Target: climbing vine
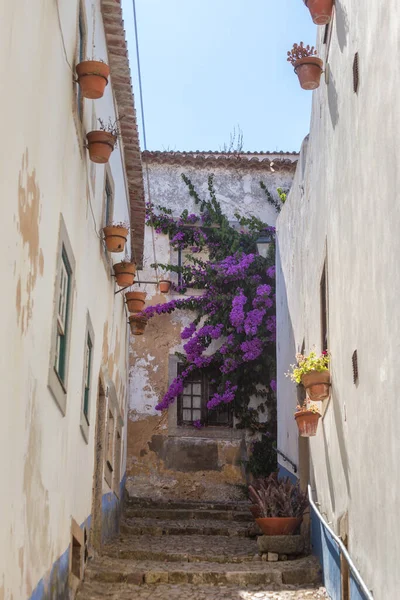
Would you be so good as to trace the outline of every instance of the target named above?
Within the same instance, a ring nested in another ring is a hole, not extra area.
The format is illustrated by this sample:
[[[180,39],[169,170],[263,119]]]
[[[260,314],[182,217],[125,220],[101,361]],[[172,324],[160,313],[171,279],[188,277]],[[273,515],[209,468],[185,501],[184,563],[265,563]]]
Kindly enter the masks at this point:
[[[276,329],[275,302],[275,230],[254,216],[246,217],[236,214],[237,224],[230,223],[217,200],[212,175],[208,180],[208,198],[201,199],[189,178],[181,174],[190,194],[199,210],[199,214],[191,214],[185,209],[178,219],[173,217],[171,209],[147,205],[146,223],[158,232],[169,235],[171,246],[185,254],[185,265],[159,265],[163,270],[180,274],[180,283],[173,288],[183,296],[165,303],[146,308],[143,312],[148,318],[178,310],[190,311],[193,315],[192,322],[181,332],[185,353],[176,353],[184,366],[182,372],[175,379],[158,405],[157,410],[164,410],[182,393],[185,381],[192,372],[202,370],[212,371],[216,390],[206,406],[210,411],[222,403],[232,403],[237,427],[268,433],[270,438],[275,438],[276,420],[276,364],[275,351]],[[257,239],[267,232],[271,237],[268,256],[264,257],[257,253]],[[267,421],[260,423],[260,414],[268,411]],[[202,295],[189,295],[192,289],[203,290]],[[257,409],[249,406],[252,398],[257,398]],[[210,353],[212,343],[216,349]]]

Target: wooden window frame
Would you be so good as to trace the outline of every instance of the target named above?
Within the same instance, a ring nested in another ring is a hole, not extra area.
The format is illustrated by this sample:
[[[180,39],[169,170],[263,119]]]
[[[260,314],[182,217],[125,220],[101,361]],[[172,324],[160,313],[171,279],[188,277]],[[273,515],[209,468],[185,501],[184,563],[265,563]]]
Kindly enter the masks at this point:
[[[88,311],[86,319],[86,325],[84,341],[83,363],[82,382],[82,400],[80,420],[80,428],[84,439],[87,444],[89,441],[90,416],[91,406],[91,396],[93,391],[91,382],[93,367],[93,360],[95,336],[90,316]]]
[[[115,428],[115,418],[114,413],[110,406],[108,406],[107,411],[107,417],[105,431],[105,443],[104,466],[104,477],[106,481],[110,488],[112,488],[112,484],[114,467],[114,450]]]
[[[329,349],[328,328],[328,290],[327,267],[327,261],[325,260],[321,276],[320,283],[320,308],[321,330],[321,352],[325,351]]]

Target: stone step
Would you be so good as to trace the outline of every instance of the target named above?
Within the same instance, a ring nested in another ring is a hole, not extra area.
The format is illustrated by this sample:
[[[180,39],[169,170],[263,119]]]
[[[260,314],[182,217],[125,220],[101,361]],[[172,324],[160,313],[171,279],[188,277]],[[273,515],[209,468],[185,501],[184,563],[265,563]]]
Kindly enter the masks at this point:
[[[149,561],[140,563],[126,561],[119,559],[102,556],[89,565],[85,573],[85,584],[82,591],[89,588],[90,584],[96,582],[105,584],[115,591],[115,584],[121,583],[130,584],[137,586],[145,584],[150,585],[171,584],[178,585],[191,584],[195,586],[210,585],[214,586],[227,585],[238,585],[242,586],[257,585],[316,585],[320,583],[320,568],[317,560],[313,557],[307,557],[290,561],[272,563],[257,561],[227,566],[217,563],[170,563]],[[117,594],[114,598],[121,598]],[[85,597],[83,593],[79,598]]]
[[[128,496],[125,501],[126,507],[141,508],[177,509],[200,510],[217,510],[236,511],[243,512],[247,511],[250,504],[248,500],[242,501],[228,502],[206,501],[180,500],[167,500],[165,501],[148,498],[138,497],[130,497]]]
[[[255,521],[249,511],[240,511],[209,509],[181,509],[159,508],[131,507],[127,506],[124,512],[126,519],[135,518],[148,518],[153,520],[202,520],[225,521],[233,521],[246,522]]]
[[[212,540],[209,536],[196,535],[188,536],[175,535],[161,536],[149,536],[145,535],[129,537],[121,535],[120,539],[105,546],[102,552],[107,556],[126,560],[147,561],[194,562],[234,563],[249,562],[253,560],[255,556],[260,556],[256,541],[248,538],[221,536],[213,536]]]
[[[159,520],[155,521],[151,519],[139,518],[132,518],[121,523],[121,533],[127,536],[132,535],[150,535],[154,536],[171,535],[193,535],[243,537],[254,537],[261,533],[256,523],[246,522],[215,521],[213,520]]]

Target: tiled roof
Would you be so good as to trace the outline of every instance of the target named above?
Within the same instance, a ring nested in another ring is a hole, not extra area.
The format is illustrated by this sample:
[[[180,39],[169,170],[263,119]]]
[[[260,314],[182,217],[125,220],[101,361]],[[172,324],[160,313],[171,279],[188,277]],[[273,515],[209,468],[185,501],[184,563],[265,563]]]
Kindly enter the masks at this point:
[[[296,152],[250,152],[236,153],[213,151],[146,151],[142,153],[142,160],[148,163],[165,164],[187,166],[222,167],[231,168],[242,168],[252,170],[263,170],[267,169],[276,171],[283,170],[294,170],[296,166],[299,154]]]
[[[111,80],[119,115],[124,117],[120,123],[121,134],[131,211],[131,246],[132,256],[137,262],[138,266],[142,267],[144,246],[145,204],[142,166],[136,115],[129,63],[127,46],[123,24],[121,4],[120,0],[101,0],[101,6],[107,45]]]

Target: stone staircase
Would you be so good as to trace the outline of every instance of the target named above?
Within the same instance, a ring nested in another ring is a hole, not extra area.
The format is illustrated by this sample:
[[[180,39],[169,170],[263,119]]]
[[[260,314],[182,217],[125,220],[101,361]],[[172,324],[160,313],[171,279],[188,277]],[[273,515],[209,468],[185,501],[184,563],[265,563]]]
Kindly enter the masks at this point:
[[[315,559],[309,556],[286,561],[266,562],[259,554],[256,538],[258,531],[246,503],[176,502],[164,503],[141,499],[129,499],[127,505],[119,539],[105,546],[102,555],[89,562],[85,575],[85,581],[78,594],[78,600],[91,600],[103,598],[123,600],[149,598],[207,600],[249,600],[253,598],[328,598],[320,588],[320,569]]]

